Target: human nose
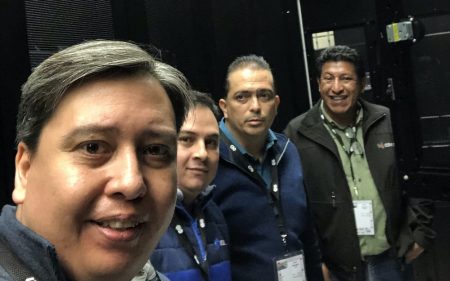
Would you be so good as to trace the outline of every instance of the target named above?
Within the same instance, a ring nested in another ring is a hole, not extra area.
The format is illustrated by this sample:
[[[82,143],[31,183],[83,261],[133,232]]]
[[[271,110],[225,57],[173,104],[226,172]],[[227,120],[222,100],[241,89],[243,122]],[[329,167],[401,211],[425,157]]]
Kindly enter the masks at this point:
[[[202,161],[206,159],[208,154],[206,148],[204,141],[198,141],[194,148],[195,150],[193,154],[193,156],[194,158],[202,160]]]
[[[120,194],[127,200],[133,200],[144,196],[147,191],[147,189],[140,166],[138,157],[135,150],[130,148],[116,155],[117,156],[113,165],[114,167],[111,172],[112,179],[105,192],[110,195]]]
[[[335,77],[333,81],[332,82],[332,91],[336,93],[341,92],[343,89],[343,84],[341,79],[338,78],[340,77]]]
[[[260,106],[260,102],[257,96],[258,95],[252,95],[251,99],[250,100],[250,110],[254,112],[259,112],[261,108]]]

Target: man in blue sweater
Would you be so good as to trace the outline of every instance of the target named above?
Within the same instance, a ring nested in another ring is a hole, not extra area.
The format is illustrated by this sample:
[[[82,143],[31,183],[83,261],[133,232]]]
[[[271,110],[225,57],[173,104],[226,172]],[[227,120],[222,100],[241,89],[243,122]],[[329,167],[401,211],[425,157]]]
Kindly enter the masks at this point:
[[[221,140],[219,168],[214,182],[216,186],[214,198],[225,216],[230,231],[230,256],[233,281],[248,280],[270,281],[277,280],[302,281],[318,281],[322,279],[317,241],[307,205],[299,156],[295,148],[284,135],[275,133],[270,128],[276,115],[280,99],[274,88],[274,81],[270,67],[264,58],[253,55],[236,58],[229,66],[226,82],[226,96],[218,101],[224,117],[220,123]]]
[[[117,41],[95,40],[72,46],[53,55],[36,67],[23,87],[18,114],[15,186],[12,197],[17,206],[4,206],[0,216],[0,280],[82,281],[130,281],[134,277],[138,280],[155,281],[160,279],[149,264],[145,265],[148,257],[169,224],[175,203],[176,183],[176,144],[177,132],[183,122],[190,98],[185,78],[179,71],[158,61],[134,44]]]
[[[191,91],[193,105],[190,109],[178,136],[177,169],[178,188],[176,205],[174,215],[170,226],[161,239],[151,257],[152,264],[172,281],[231,281],[231,276],[228,249],[229,239],[225,220],[220,210],[211,198],[215,188],[210,184],[216,174],[219,158],[219,130],[217,122],[219,111],[215,103],[208,94],[195,91]]]

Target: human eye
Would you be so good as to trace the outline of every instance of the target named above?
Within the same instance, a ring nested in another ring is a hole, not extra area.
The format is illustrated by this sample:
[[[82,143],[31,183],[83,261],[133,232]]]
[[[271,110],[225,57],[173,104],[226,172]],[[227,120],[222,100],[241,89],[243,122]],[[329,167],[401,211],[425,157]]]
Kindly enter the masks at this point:
[[[89,165],[97,166],[107,161],[111,156],[113,152],[113,147],[108,143],[104,141],[94,140],[91,140],[82,142],[75,146],[72,152],[75,153],[75,158],[79,163],[83,163]]]
[[[219,145],[219,141],[218,138],[209,138],[211,139],[206,139],[205,142],[205,146],[209,149],[217,149],[218,145]]]
[[[274,93],[270,90],[259,90],[257,94],[258,99],[262,101],[267,101],[271,100],[274,96]]]
[[[142,150],[142,154],[145,162],[149,163],[154,161],[169,162],[174,159],[174,155],[175,155],[174,151],[168,146],[164,144],[152,144],[145,146]]]
[[[248,100],[249,97],[249,93],[245,92],[238,92],[234,97],[235,100],[239,102],[244,103]]]
[[[355,81],[355,78],[351,76],[344,76],[339,79],[343,81],[343,82],[348,83]]]
[[[320,79],[326,83],[331,83],[334,79],[334,77],[330,75],[325,75]]]
[[[104,142],[100,141],[87,141],[82,143],[78,146],[78,150],[87,155],[92,155],[90,156],[97,155],[102,155],[110,153],[111,151],[110,147]]]
[[[194,141],[193,137],[189,135],[180,135],[178,138],[178,144],[180,144],[186,146],[190,146]]]

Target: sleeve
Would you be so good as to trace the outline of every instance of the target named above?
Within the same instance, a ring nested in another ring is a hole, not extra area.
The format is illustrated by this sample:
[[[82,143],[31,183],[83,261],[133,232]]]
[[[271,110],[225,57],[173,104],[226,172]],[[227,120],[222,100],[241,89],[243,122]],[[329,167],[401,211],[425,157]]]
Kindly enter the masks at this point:
[[[408,221],[409,227],[412,232],[414,241],[424,248],[426,249],[430,247],[436,235],[435,231],[430,227],[432,226],[434,210],[434,204],[431,199],[413,198],[408,198]]]
[[[308,221],[306,230],[301,237],[301,238],[304,243],[305,267],[307,275],[307,280],[313,280],[322,281],[323,279],[321,263],[321,256],[319,248],[318,237],[316,233],[314,225],[312,221],[312,217],[311,213],[308,207]]]

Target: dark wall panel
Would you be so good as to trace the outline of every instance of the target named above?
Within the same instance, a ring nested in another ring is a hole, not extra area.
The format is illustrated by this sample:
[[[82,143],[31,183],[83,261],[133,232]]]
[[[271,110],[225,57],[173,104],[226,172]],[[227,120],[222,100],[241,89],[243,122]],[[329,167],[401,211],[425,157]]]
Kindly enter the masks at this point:
[[[304,25],[306,30],[327,30],[339,26],[341,27],[355,25],[367,22],[376,19],[375,1],[371,0],[363,0],[359,1],[349,0],[334,1],[322,0],[311,1],[305,0],[301,0],[302,9],[304,12]]]
[[[9,0],[1,0],[0,17],[0,54],[2,54],[2,61],[0,64],[0,85],[2,85],[0,93],[0,207],[4,204],[12,202],[11,197],[11,192],[13,187],[14,175],[15,137],[15,121],[21,86],[30,72],[30,66],[28,54],[27,43],[25,19],[25,9],[23,1]]]
[[[28,42],[31,64],[34,67],[53,53],[65,47],[91,39],[113,39],[113,31],[112,14],[110,1],[106,0],[75,0],[71,1],[67,0],[57,0],[37,1],[29,0],[25,2]]]

